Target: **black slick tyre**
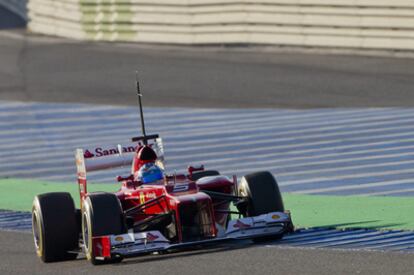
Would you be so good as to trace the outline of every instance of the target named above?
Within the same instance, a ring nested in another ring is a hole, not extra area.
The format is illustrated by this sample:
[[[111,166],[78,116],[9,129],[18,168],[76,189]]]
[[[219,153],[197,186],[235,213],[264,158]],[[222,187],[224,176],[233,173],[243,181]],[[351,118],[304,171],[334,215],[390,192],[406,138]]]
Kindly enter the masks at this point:
[[[277,183],[274,177],[270,172],[265,171],[263,172],[258,172],[246,175],[241,180],[239,187],[239,192],[240,196],[246,197],[250,200],[247,208],[247,216],[255,216],[272,212],[284,212],[284,207],[281,194]]]
[[[239,195],[247,198],[248,202],[246,212],[246,216],[257,216],[262,214],[266,214],[270,212],[284,212],[284,206],[280,190],[276,181],[272,174],[266,171],[249,174],[242,178],[239,185]],[[282,238],[283,234],[280,234],[263,238],[255,238],[254,241],[258,242],[278,239]]]
[[[79,231],[77,223],[75,206],[72,198],[69,193],[59,192],[54,193],[49,193],[38,195],[34,198],[32,209],[32,230],[36,252],[39,258],[44,262],[51,262],[75,259],[77,255],[76,251],[79,246]]]
[[[120,202],[116,195],[111,193],[91,193],[83,202],[81,213],[82,227],[82,235],[84,244],[84,248],[87,259],[94,265],[119,262],[123,259],[120,257],[109,259],[97,259],[95,256],[95,252],[92,243],[92,237],[95,237],[109,235],[118,235],[127,233],[124,216]]]

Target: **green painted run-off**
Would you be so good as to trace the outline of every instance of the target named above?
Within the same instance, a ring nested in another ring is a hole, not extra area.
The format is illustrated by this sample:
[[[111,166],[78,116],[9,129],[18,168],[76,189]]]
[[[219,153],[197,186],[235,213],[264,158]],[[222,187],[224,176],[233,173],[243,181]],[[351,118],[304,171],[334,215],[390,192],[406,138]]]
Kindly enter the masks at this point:
[[[400,197],[367,197],[345,196],[321,196],[289,194],[283,194],[285,204],[285,208],[291,210],[293,220],[296,226],[301,227],[317,227],[324,226],[342,228],[364,228],[387,229],[397,229],[414,230],[414,198]],[[0,180],[0,209],[5,209],[25,211],[30,211],[33,198],[36,194],[60,191],[70,192],[75,200],[75,204],[79,205],[78,186],[74,183],[55,183],[36,181],[8,179],[4,180]],[[88,184],[89,191],[104,191],[111,192],[115,191],[119,188],[119,184]]]

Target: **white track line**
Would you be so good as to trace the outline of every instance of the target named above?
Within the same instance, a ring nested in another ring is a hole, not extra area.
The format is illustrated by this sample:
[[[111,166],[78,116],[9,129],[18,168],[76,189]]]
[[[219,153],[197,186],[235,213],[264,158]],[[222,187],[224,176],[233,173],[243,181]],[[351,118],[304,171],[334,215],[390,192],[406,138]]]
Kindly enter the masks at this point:
[[[405,184],[414,184],[414,179],[407,179],[405,180],[399,180],[385,181],[373,183],[367,183],[355,185],[349,185],[336,187],[318,188],[310,190],[296,191],[291,192],[291,193],[302,194],[312,194],[321,193],[332,192],[350,190],[362,189],[376,187],[381,187],[394,185]]]

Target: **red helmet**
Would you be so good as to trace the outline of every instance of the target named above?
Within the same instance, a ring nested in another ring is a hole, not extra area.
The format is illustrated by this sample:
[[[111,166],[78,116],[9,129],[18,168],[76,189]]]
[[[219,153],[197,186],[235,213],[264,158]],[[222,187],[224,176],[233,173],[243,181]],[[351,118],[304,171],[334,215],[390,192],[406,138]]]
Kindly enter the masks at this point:
[[[142,146],[138,147],[135,155],[133,160],[132,169],[132,174],[136,175],[135,174],[144,164],[152,162],[153,163],[157,160],[157,156],[153,149],[147,145],[146,146]]]

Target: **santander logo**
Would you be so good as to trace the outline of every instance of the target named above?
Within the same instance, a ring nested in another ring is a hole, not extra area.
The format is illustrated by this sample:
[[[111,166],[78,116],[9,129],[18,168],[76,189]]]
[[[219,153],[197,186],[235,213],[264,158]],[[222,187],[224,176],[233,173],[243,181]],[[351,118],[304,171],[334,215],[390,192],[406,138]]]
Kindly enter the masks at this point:
[[[85,159],[97,157],[101,157],[111,155],[115,155],[119,154],[119,152],[118,148],[106,148],[98,147],[92,150],[86,149],[84,152],[84,157]],[[137,147],[138,146],[128,146],[124,147],[120,147],[122,148],[122,153],[132,153],[136,151]]]
[[[94,154],[93,154],[88,150],[87,149],[84,153],[84,158],[93,158],[94,156]]]
[[[238,221],[232,226],[235,228],[243,229],[250,228],[251,226],[240,221],[240,220],[236,220]]]
[[[148,242],[152,242],[159,238],[159,236],[149,233],[147,233],[146,238]]]

